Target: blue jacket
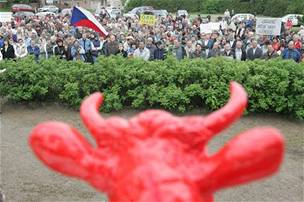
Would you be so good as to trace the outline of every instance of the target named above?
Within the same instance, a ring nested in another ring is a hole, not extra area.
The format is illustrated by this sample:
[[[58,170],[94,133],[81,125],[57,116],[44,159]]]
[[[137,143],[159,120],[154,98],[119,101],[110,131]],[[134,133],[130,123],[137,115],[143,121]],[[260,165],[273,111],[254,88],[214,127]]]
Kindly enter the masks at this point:
[[[165,51],[164,49],[157,48],[154,52],[154,59],[159,60],[164,60],[166,56]]]
[[[296,62],[299,62],[301,57],[301,56],[300,52],[296,49],[290,49],[286,48],[286,50],[285,48],[282,54],[282,58],[285,59],[292,59]]]
[[[37,46],[34,47],[30,46],[28,48],[27,46],[28,53],[32,55],[39,56],[40,54],[40,48]]]
[[[4,44],[4,41],[1,37],[0,42],[0,48],[3,48]]]
[[[91,39],[85,39],[85,41],[82,37],[79,41],[80,46],[82,46],[85,51],[85,53],[86,53],[90,52],[92,48],[92,44],[90,40]]]

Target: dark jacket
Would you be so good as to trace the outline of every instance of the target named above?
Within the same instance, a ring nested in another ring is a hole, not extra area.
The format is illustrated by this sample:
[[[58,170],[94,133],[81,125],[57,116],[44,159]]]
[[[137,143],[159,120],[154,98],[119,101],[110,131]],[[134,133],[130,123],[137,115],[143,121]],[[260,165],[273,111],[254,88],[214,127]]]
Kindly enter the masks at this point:
[[[247,52],[247,59],[252,60],[258,59],[262,58],[263,54],[263,53],[262,49],[257,47],[254,55],[253,52],[253,48],[250,48]]]
[[[127,51],[121,50],[119,50],[117,54],[118,55],[120,55],[124,57],[127,57],[128,55]]]
[[[164,49],[156,48],[156,50],[154,52],[154,59],[159,60],[164,60],[166,57],[166,53]]]
[[[5,50],[5,46],[4,45],[1,51],[2,55],[3,55],[3,59],[11,59],[15,58],[15,54],[14,47],[10,44],[9,43],[7,50]]]
[[[246,59],[246,51],[243,49],[241,49],[242,53],[241,57],[241,61],[245,61]],[[236,55],[237,49],[234,49],[234,51],[233,58],[236,59]]]
[[[115,55],[117,54],[119,50],[119,46],[118,42],[114,41],[115,42],[109,42],[105,44],[105,54],[106,56]]]
[[[176,48],[178,47],[174,47],[173,52],[173,53],[177,60],[181,60],[184,59],[185,55],[186,57],[186,52],[183,46],[179,46],[181,47]]]
[[[156,46],[152,44],[153,45],[147,45],[146,47],[150,52],[150,56],[149,60],[154,60],[155,58],[154,57],[154,53],[156,49]]]
[[[205,51],[198,52],[196,49],[191,55],[191,58],[194,58],[192,59],[197,58],[203,58],[201,59],[206,58],[206,54]]]
[[[219,49],[213,49],[211,50],[210,50],[208,54],[208,58],[212,57],[216,57],[221,56],[221,50]]]
[[[56,46],[54,50],[55,56],[59,56],[61,60],[62,59],[65,59],[66,58],[66,54],[67,54],[64,46]]]
[[[234,51],[232,50],[231,50],[228,52],[227,52],[224,50],[221,54],[221,56],[228,58],[229,58],[233,59],[235,54],[234,55]]]

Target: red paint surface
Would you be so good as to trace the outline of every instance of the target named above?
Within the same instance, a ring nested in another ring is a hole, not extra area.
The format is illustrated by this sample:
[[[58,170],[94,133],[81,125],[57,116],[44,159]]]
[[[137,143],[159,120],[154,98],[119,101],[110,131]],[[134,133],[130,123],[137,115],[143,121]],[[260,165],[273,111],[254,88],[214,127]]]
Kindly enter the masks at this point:
[[[66,175],[83,179],[100,191],[107,193],[111,202],[200,202],[213,201],[213,193],[220,189],[245,183],[268,176],[277,171],[283,159],[284,147],[284,142],[280,132],[272,128],[256,128],[242,133],[231,140],[219,151],[213,155],[208,155],[206,148],[208,141],[217,134],[229,126],[241,116],[247,104],[247,94],[239,84],[232,82],[230,87],[231,97],[228,103],[221,109],[205,117],[199,116],[176,117],[167,112],[158,110],[148,110],[129,120],[113,117],[106,120],[99,115],[98,109],[104,100],[102,94],[96,93],[85,99],[81,106],[80,115],[86,127],[96,140],[97,146],[93,146],[75,129],[65,123],[55,122],[48,122],[38,125],[31,133],[29,142],[35,154],[48,166],[54,170]]]

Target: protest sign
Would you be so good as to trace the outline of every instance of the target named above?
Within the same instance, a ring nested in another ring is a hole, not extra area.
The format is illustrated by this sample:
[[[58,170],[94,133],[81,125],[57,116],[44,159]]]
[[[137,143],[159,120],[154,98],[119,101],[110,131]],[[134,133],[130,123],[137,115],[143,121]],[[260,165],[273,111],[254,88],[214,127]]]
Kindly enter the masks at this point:
[[[0,12],[0,22],[10,22],[12,18],[12,12]]]
[[[201,33],[210,34],[214,31],[216,31],[220,30],[220,23],[218,22],[208,22],[210,23],[202,24],[200,26],[200,31]]]
[[[156,17],[153,15],[149,15],[141,14],[140,17],[140,24],[143,25],[147,25],[154,26],[156,22]]]
[[[261,35],[271,35],[276,36],[281,34],[281,19],[279,18],[257,18],[256,27],[256,34]]]

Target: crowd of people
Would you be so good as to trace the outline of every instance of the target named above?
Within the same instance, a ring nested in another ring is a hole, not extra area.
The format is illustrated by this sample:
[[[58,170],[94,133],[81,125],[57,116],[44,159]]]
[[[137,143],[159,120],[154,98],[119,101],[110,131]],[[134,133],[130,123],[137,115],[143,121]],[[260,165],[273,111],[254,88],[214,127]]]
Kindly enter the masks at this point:
[[[169,15],[166,17],[158,18],[157,22],[154,26],[142,25],[137,18],[133,19],[124,17],[119,17],[112,19],[102,15],[96,17],[110,34],[107,36],[103,36],[86,28],[70,26],[70,15],[60,16],[36,16],[20,18],[15,18],[10,22],[0,24],[0,50],[1,48],[0,60],[5,59],[17,59],[32,55],[37,61],[55,56],[71,61],[81,60],[90,63],[94,63],[99,56],[121,55],[127,58],[136,57],[151,61],[154,60],[164,60],[168,55],[172,55],[179,60],[190,58],[199,58],[204,59],[221,56],[226,58],[244,61],[246,60],[265,59],[270,59],[280,57],[284,59],[291,59],[297,62],[304,62],[304,27],[302,27],[298,33],[293,32],[291,28],[287,23],[283,25],[280,36],[260,36],[255,34],[255,19],[251,18],[236,23],[231,21],[230,13],[225,12],[224,18],[217,18],[221,25],[219,30],[215,30],[211,33],[206,33],[200,29],[200,25],[205,20],[199,15],[191,20],[185,16],[176,17]],[[209,16],[208,20],[212,20]]]

